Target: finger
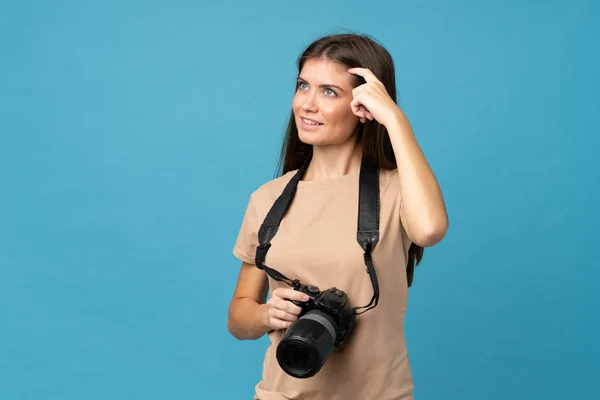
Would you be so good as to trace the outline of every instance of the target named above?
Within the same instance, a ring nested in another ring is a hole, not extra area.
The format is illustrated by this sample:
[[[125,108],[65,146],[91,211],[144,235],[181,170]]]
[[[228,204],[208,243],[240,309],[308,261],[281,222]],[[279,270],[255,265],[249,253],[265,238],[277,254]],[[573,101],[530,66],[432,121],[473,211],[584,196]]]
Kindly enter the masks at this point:
[[[360,107],[361,106],[360,101],[356,98],[353,100],[352,100],[350,104],[352,112],[356,115],[359,116],[361,116],[357,113],[361,112]]]
[[[360,120],[360,122],[364,124],[366,122],[367,118],[368,112],[364,106],[360,105],[359,108]]]
[[[278,288],[273,291],[273,296],[278,298],[285,299],[300,301],[306,301],[310,298],[308,296],[301,292],[293,289],[283,288]]]
[[[281,309],[293,315],[298,315],[301,313],[302,309],[301,307],[289,301],[284,301],[286,304]]]
[[[372,114],[371,114],[365,106],[361,105],[359,107],[359,116],[362,117],[361,120],[362,123],[366,122],[367,119],[372,120],[373,118]]]
[[[352,89],[352,93],[353,97],[358,97],[356,96],[366,88],[366,84],[362,84]]]
[[[361,123],[367,122],[366,121],[366,113],[363,111],[359,109],[355,110],[352,110],[353,114],[358,117],[359,117]]]
[[[369,69],[365,68],[355,67],[357,68],[352,68],[348,69],[349,73],[358,75],[363,77],[367,83],[370,82],[376,82],[380,81],[378,79]]]
[[[289,313],[284,310],[274,310],[274,318],[278,319],[282,321],[292,322],[298,319],[298,316],[294,314]]]
[[[279,310],[282,310],[291,314],[295,315],[299,315],[302,310],[302,308],[295,304],[290,300],[289,299],[275,298],[272,303],[273,307]]]
[[[276,318],[269,313],[268,320],[268,324],[272,329],[276,330],[285,328],[287,324],[291,324],[291,322],[289,321],[284,321]]]
[[[276,321],[272,322],[274,323],[270,326],[275,330],[286,329],[290,327],[292,323],[293,322],[276,320]]]

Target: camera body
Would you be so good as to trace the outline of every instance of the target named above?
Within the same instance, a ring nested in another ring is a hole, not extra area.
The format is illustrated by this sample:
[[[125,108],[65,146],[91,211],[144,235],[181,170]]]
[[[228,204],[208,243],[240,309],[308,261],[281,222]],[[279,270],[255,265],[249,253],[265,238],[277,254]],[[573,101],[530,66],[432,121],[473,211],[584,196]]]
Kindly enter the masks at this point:
[[[301,284],[293,289],[303,293],[309,296],[309,301],[291,301],[302,309],[299,318],[301,318],[310,312],[318,310],[330,317],[335,323],[335,347],[342,347],[345,343],[351,332],[354,326],[355,319],[355,315],[352,309],[348,303],[348,295],[343,291],[334,287],[321,291],[317,286]]]
[[[310,298],[306,301],[287,300],[301,307],[299,318],[288,327],[276,350],[277,361],[282,369],[291,376],[298,378],[308,378],[317,374],[335,348],[340,348],[345,344],[354,326],[356,313],[348,304],[348,297],[345,292],[334,287],[322,291],[315,285],[304,285],[297,282],[294,286],[294,290],[302,292]]]

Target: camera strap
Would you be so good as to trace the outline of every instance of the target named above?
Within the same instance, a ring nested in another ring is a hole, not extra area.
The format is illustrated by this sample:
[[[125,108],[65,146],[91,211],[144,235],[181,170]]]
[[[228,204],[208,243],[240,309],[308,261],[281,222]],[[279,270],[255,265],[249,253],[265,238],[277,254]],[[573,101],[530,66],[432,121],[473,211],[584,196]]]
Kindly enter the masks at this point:
[[[369,162],[363,157],[361,164],[359,183],[359,195],[357,240],[364,252],[364,260],[373,288],[373,297],[367,305],[353,308],[354,314],[361,314],[376,306],[379,298],[379,286],[371,254],[379,239],[379,213],[380,209],[379,196],[379,171],[376,165]],[[295,195],[298,184],[305,172],[312,158],[311,154],[286,185],[282,193],[276,200],[266,216],[258,232],[258,238],[259,244],[256,249],[255,262],[257,267],[265,271],[272,279],[283,282],[296,289],[300,287],[301,283],[298,279],[291,280],[276,270],[264,264],[267,252],[271,246],[271,241],[277,232],[283,218],[290,206]]]

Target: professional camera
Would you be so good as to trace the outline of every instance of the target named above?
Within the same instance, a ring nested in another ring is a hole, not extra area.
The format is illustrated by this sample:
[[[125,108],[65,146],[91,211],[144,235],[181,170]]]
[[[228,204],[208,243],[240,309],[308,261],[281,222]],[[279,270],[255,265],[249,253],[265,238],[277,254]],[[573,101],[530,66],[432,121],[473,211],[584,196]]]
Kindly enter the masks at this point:
[[[317,286],[311,285],[300,285],[294,289],[309,295],[309,300],[305,302],[288,300],[302,308],[299,318],[289,327],[277,348],[276,355],[280,367],[288,374],[297,378],[308,378],[314,376],[321,368],[335,347],[342,347],[353,328],[355,319],[355,314],[349,305],[346,293],[334,287],[321,292]]]

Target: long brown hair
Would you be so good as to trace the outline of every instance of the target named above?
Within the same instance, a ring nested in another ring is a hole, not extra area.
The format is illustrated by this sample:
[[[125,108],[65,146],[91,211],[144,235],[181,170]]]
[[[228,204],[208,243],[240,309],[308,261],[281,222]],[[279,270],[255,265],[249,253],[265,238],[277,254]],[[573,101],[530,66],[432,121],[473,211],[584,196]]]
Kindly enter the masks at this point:
[[[359,67],[370,69],[384,85],[391,98],[396,102],[395,70],[393,60],[389,52],[374,39],[368,35],[346,34],[336,34],[322,37],[310,44],[300,56],[297,61],[297,70],[299,75],[306,60],[325,59],[336,62],[348,68]],[[397,165],[393,150],[386,128],[375,120],[368,121],[359,125],[357,132],[357,139],[361,144],[363,155],[382,169],[396,169]],[[299,168],[312,151],[312,146],[300,141],[294,115],[291,111],[277,168],[277,174],[282,175],[288,172]],[[419,265],[423,255],[423,248],[412,243],[408,251],[407,274],[408,287],[412,285],[415,265]],[[353,74],[355,87],[365,82],[362,77]]]

